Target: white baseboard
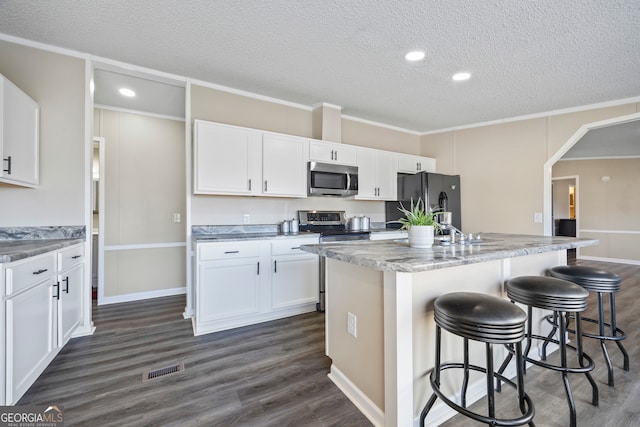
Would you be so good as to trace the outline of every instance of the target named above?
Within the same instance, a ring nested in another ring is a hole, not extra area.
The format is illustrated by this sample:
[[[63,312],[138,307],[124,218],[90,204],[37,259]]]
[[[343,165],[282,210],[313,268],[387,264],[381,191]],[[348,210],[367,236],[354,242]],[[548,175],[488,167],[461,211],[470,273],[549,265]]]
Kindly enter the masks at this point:
[[[135,301],[150,299],[169,296],[180,295],[186,293],[186,287],[178,287],[174,288],[152,291],[135,293],[122,295],[99,298],[98,305],[105,305],[112,304]]]
[[[375,427],[381,427],[385,425],[384,412],[372,401],[354,384],[334,365],[332,365],[331,370],[328,376],[331,380],[345,395],[369,420]]]
[[[607,258],[600,257],[584,256],[578,256],[577,259],[581,260],[585,260],[605,262],[624,264],[635,265],[640,265],[640,260],[629,260],[625,259]]]

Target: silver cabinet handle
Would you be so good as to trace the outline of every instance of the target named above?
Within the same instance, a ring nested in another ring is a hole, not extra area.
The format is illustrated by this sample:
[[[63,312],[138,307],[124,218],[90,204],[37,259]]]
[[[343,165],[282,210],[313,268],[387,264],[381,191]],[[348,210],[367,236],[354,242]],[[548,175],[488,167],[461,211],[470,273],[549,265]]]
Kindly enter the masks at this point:
[[[248,182],[248,190],[251,191],[251,179],[249,179]]]
[[[261,274],[260,273],[260,262],[257,262],[257,275]]]
[[[290,249],[295,250],[300,250],[300,246],[296,247],[293,247]]]
[[[33,272],[32,274],[37,275],[41,274],[49,270],[47,269],[40,269],[38,270]]]
[[[277,262],[278,261],[274,260],[274,273],[277,273]]]
[[[338,161],[338,152],[336,149],[335,154],[335,161]]]
[[[240,252],[237,250],[233,251],[226,251],[223,253],[228,254],[236,254]]]
[[[267,184],[267,180],[265,180],[264,183],[264,191],[267,192],[267,187],[268,189]]]

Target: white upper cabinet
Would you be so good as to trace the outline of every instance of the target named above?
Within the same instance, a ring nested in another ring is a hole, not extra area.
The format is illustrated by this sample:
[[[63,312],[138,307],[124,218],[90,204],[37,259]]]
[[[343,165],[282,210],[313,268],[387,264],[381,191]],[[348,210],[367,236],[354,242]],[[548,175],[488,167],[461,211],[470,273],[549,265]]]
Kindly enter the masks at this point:
[[[357,153],[358,175],[358,195],[355,199],[368,200],[396,200],[397,190],[397,182],[396,159],[394,153],[380,150],[362,148],[358,148]]]
[[[0,170],[0,182],[4,182],[23,186],[34,187],[39,184],[39,108],[37,103],[2,75],[0,75],[0,156],[2,163]]]
[[[194,194],[203,194],[257,195],[261,193],[261,132],[257,130],[196,120],[194,124]]]
[[[405,154],[397,154],[398,162],[398,173],[407,173],[430,172],[436,172],[436,163],[435,159],[431,158]]]
[[[331,163],[349,165],[356,165],[357,160],[356,151],[356,147],[348,145],[323,141],[311,140],[309,144],[309,160],[324,163]]]
[[[300,137],[285,135],[229,125],[195,120],[194,125],[194,194],[241,195],[251,196],[306,197],[306,167],[308,159],[308,139]]]
[[[264,133],[262,151],[262,170],[263,174],[262,191],[264,195],[288,197],[307,197],[306,172],[308,145],[308,140],[304,138],[270,133]]]

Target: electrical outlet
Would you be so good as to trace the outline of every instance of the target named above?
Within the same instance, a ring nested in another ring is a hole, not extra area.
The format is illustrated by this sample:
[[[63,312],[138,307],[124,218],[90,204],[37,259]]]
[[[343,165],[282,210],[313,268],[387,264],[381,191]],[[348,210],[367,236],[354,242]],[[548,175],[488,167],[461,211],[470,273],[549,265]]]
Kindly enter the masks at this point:
[[[534,223],[541,223],[543,222],[543,218],[542,213],[537,212],[535,213],[534,214]]]
[[[243,217],[243,224],[250,224],[250,214],[244,214]]]
[[[176,223],[180,223],[181,221],[181,217],[180,213],[174,213],[173,216],[173,222]]]
[[[350,312],[348,312],[347,317],[347,332],[354,337],[357,337],[357,316]]]

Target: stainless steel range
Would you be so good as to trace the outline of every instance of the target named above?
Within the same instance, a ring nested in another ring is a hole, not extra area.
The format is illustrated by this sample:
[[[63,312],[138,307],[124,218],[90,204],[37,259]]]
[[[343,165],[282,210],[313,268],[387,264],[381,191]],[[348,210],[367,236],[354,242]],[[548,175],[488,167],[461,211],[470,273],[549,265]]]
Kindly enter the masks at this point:
[[[320,243],[360,240],[368,240],[370,233],[368,230],[350,230],[347,226],[345,211],[332,211],[304,210],[298,211],[299,225],[300,232],[312,232],[320,234]],[[325,257],[319,257],[319,301],[317,304],[317,311],[325,311]]]

